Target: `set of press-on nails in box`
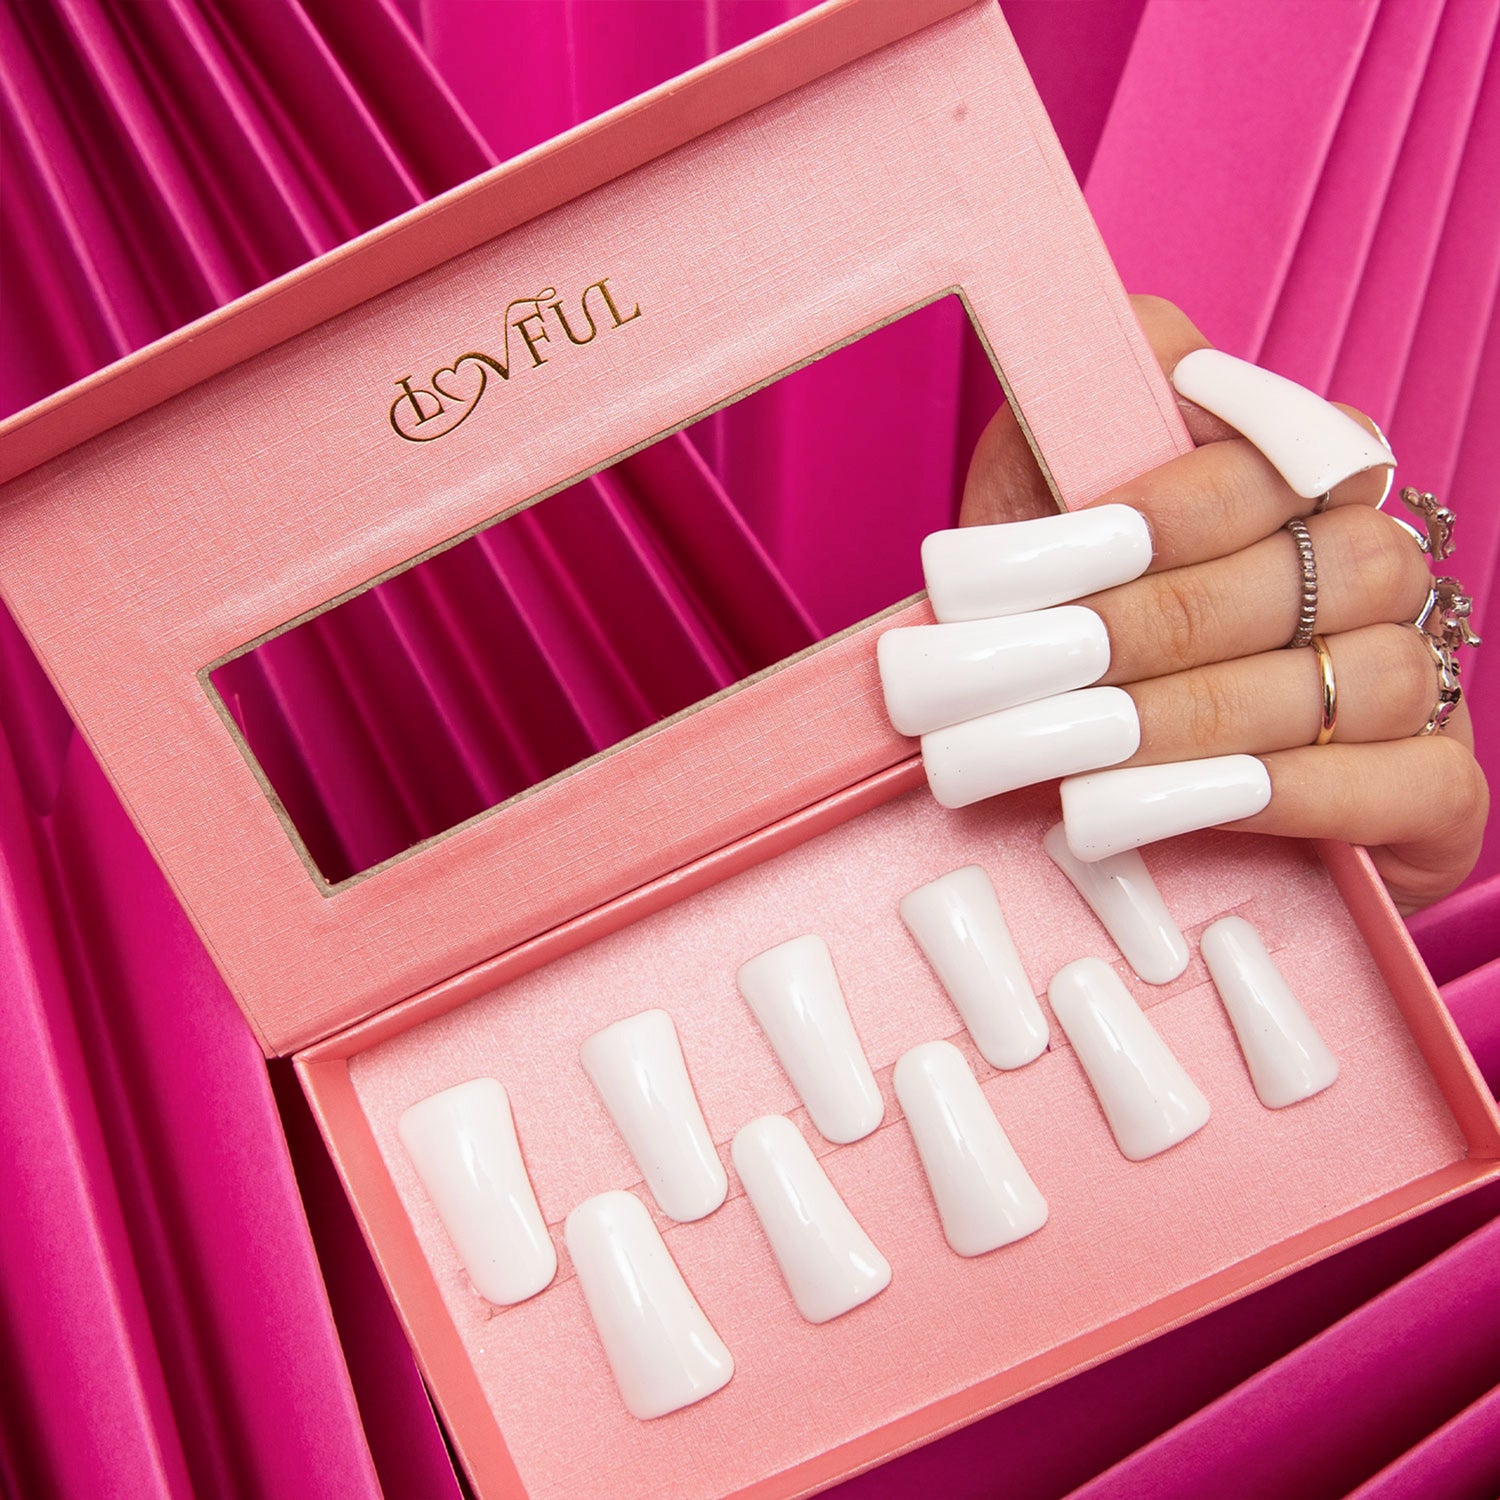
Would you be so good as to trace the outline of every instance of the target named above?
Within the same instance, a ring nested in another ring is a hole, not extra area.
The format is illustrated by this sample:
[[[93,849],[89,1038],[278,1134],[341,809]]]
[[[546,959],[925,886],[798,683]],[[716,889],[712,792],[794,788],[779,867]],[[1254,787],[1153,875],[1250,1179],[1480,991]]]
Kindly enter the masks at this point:
[[[664,1415],[721,1390],[733,1374],[733,1359],[693,1297],[642,1200],[630,1192],[610,1191],[588,1199],[567,1215],[564,1241],[625,1405],[638,1419]],[[510,1305],[543,1291],[556,1274],[557,1255],[528,1178],[505,1089],[484,1077],[438,1093],[405,1110],[397,1131],[474,1287],[493,1304]],[[1013,1148],[962,1051],[939,1039],[910,1048],[894,1065],[894,1091],[918,1152],[946,1241],[962,1257],[988,1255],[1043,1228],[1048,1206]],[[797,1124],[784,1116],[763,1116],[741,1127],[732,1140],[731,1159],[800,1315],[815,1324],[846,1314],[886,1289],[892,1269],[833,1186]],[[663,1215],[682,1224],[701,1219],[725,1202],[730,1182],[694,1093],[673,1020],[654,1008],[601,1029],[582,1045],[581,1060]],[[1089,956],[1063,966],[1047,987],[1051,1008],[1090,1083],[1122,1153],[1144,1161],[1197,1132],[1209,1119],[1209,1104],[1110,965]],[[827,943],[807,934],[763,952],[740,967],[736,981],[820,1135],[838,1146],[860,1141],[881,1126],[885,1105],[848,1010]],[[979,1054],[1000,1071],[1024,1067],[1048,1049],[1048,1026],[985,870],[967,865],[910,892],[899,914],[951,998]],[[1306,1099],[1334,1082],[1338,1065],[1285,982],[1253,926],[1241,916],[1226,916],[1205,928],[1199,946],[1234,1028],[1258,1096],[1271,1109]],[[1044,840],[1046,851],[1086,899],[1141,980],[1164,985],[1185,972],[1189,948],[1136,852],[1084,865],[1068,850],[1059,824]]]
[[[923,568],[938,624],[884,631],[877,648],[887,707],[898,731],[919,737],[930,787],[951,808],[1063,775],[1064,821],[1045,835],[1044,850],[1097,915],[1138,978],[1167,985],[1188,968],[1189,948],[1134,846],[1260,810],[1269,792],[1263,764],[1246,755],[1201,762],[1185,782],[1173,766],[1103,771],[1135,753],[1141,731],[1130,694],[1095,684],[1110,665],[1110,642],[1099,614],[1069,601],[1139,576],[1151,561],[1151,542],[1141,514],[1121,504],[1064,516],[932,535],[923,546]],[[625,1406],[639,1419],[665,1415],[720,1390],[733,1375],[733,1359],[690,1292],[641,1198],[619,1190],[590,1197],[567,1216],[564,1240]],[[556,1253],[525,1171],[507,1096],[499,1081],[480,1078],[430,1097],[405,1111],[397,1130],[476,1290],[501,1306],[535,1296],[556,1276]],[[916,1045],[897,1060],[892,1080],[948,1245],[965,1258],[993,1253],[1042,1229],[1049,1211],[962,1052],[945,1039]],[[892,1269],[833,1186],[799,1127],[784,1116],[761,1116],[735,1133],[729,1154],[799,1313],[815,1325],[853,1311],[889,1286]],[[664,1216],[685,1224],[712,1214],[728,1197],[728,1176],[700,1110],[670,1014],[656,1008],[614,1023],[585,1041],[580,1059]],[[1061,967],[1048,986],[1048,999],[1124,1156],[1144,1161],[1192,1135],[1209,1120],[1210,1105],[1109,964],[1088,956]],[[826,942],[806,934],[753,957],[738,970],[737,983],[819,1134],[837,1146],[860,1141],[881,1126],[885,1104],[852,1022]],[[907,894],[899,913],[955,1006],[979,1054],[997,1070],[1021,1069],[1048,1049],[1049,1028],[985,869],[966,865]],[[1232,914],[1207,926],[1199,944],[1264,1105],[1280,1109],[1332,1084],[1338,1067],[1249,922]]]

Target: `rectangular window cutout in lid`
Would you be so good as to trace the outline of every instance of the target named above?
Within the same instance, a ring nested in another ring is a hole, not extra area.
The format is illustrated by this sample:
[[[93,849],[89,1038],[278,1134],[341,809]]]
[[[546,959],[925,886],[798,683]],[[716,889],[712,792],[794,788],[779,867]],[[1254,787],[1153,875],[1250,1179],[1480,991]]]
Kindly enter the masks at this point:
[[[317,879],[330,888],[415,849],[918,592],[917,541],[925,531],[954,524],[965,475],[953,456],[972,451],[979,429],[1003,400],[998,380],[958,294],[946,294],[692,422],[265,637],[210,668],[208,682]],[[477,353],[425,381],[401,380],[390,420],[402,437],[427,442],[446,436],[508,390]],[[595,295],[593,324],[571,307],[535,299],[507,309],[506,368],[511,380],[579,355],[578,338],[624,336]],[[889,514],[872,513],[882,495],[902,498]],[[851,546],[863,554],[859,568],[838,566]]]

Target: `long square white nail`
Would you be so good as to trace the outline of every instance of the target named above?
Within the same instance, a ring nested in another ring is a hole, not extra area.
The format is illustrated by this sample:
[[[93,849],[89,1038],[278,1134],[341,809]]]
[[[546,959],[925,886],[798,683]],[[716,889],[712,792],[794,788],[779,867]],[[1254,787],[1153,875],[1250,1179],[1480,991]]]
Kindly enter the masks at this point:
[[[1047,1049],[1048,1025],[1008,928],[988,873],[977,865],[953,871],[907,894],[899,903],[900,915],[954,1004],[978,1050],[993,1067],[1011,1070],[1027,1064]]]
[[[611,1191],[585,1200],[568,1215],[565,1227],[566,1244],[582,1291],[624,1403],[633,1416],[644,1420],[664,1416],[706,1398],[726,1386],[734,1374],[733,1358],[699,1306],[642,1202],[629,1192]]]
[[[1122,1153],[1133,1162],[1150,1158],[1189,1137],[1209,1121],[1210,1106],[1113,970],[1098,958],[1082,958],[1057,971],[1048,989],[1052,1008],[1090,1082]]]
[[[764,1229],[795,1305],[806,1320],[817,1325],[837,1317],[877,1296],[891,1281],[891,1267],[869,1238],[831,1182],[797,1127],[783,1116],[764,1116],[750,1122],[735,1134],[731,1156],[746,1193]]]
[[[1181,358],[1172,373],[1172,383],[1179,394],[1228,423],[1259,449],[1300,497],[1311,500],[1322,495],[1342,481],[1371,468],[1395,465],[1395,458],[1388,446],[1354,419],[1312,391],[1280,375],[1215,349],[1198,349]]]
[[[1081,862],[1092,862],[1154,841],[1253,816],[1268,805],[1271,795],[1270,776],[1264,764],[1254,756],[1240,754],[1166,764],[1122,768],[1072,776],[1061,783],[1060,792],[1068,847]]]
[[[940,531],[925,537],[921,552],[925,580],[935,617],[943,623],[1022,613],[1065,603],[1131,580],[1146,572],[1153,553],[1147,524],[1139,511],[1122,504],[1105,504],[1037,519]]]
[[[903,735],[918,736],[972,718],[1092,684],[1107,671],[1111,655],[1108,634],[1100,615],[1084,606],[1070,605],[1002,618],[890,629],[877,639],[877,657],[887,710],[894,727]]]
[[[897,1063],[894,1073],[895,1090],[912,1133],[949,1246],[962,1257],[978,1256],[1024,1238],[1042,1227],[1048,1216],[1047,1205],[1006,1136],[965,1058],[951,1043],[936,1040],[910,1049]]]
[[[555,1249],[541,1214],[522,1159],[509,1100],[503,1086],[493,1078],[477,1078],[439,1092],[405,1109],[397,1123],[397,1132],[473,1286],[488,1302],[503,1306],[523,1301],[544,1289],[554,1278],[557,1264]]]
[[[581,1062],[632,1154],[662,1212],[681,1223],[700,1219],[718,1208],[727,1196],[728,1180],[690,1082],[675,1026],[668,1012],[656,1008],[622,1020],[590,1036],[581,1047]]]
[[[883,1100],[852,1023],[828,948],[822,937],[806,935],[781,944],[747,961],[738,971],[737,984],[817,1128],[829,1141],[844,1144],[859,1140],[877,1128],[883,1116]]]
[[[930,789],[941,806],[956,808],[1037,783],[1123,761],[1136,752],[1140,739],[1139,719],[1131,695],[1116,687],[1092,687],[1062,694],[981,717],[921,736],[921,753]]]
[[[1138,977],[1151,984],[1166,984],[1183,974],[1189,961],[1189,947],[1139,854],[1132,850],[1089,863],[1078,860],[1067,845],[1065,825],[1058,823],[1044,836],[1044,849],[1092,909]]]
[[[1330,1086],[1338,1078],[1339,1064],[1294,995],[1253,925],[1241,916],[1227,916],[1205,928],[1199,946],[1233,1026],[1259,1099],[1269,1108],[1279,1109],[1313,1096]]]

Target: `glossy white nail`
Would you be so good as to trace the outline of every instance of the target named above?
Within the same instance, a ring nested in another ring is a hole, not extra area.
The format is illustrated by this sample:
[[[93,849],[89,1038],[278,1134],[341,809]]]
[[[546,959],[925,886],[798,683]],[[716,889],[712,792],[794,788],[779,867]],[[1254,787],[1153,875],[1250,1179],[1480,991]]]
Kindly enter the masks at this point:
[[[992,1066],[1003,1069],[1020,1068],[1047,1050],[1048,1025],[1017,951],[987,872],[977,865],[953,871],[907,894],[899,903],[900,915],[954,1004],[978,1050]]]
[[[530,1183],[520,1151],[508,1095],[494,1078],[477,1078],[439,1092],[405,1109],[397,1123],[397,1132],[474,1288],[489,1302],[503,1306],[523,1301],[544,1289],[556,1275],[556,1253]]]
[[[900,734],[918,736],[969,719],[1094,683],[1108,669],[1111,643],[1100,615],[1083,606],[1068,605],[1009,617],[887,630],[877,640],[877,657],[888,714]]]
[[[1180,359],[1171,376],[1177,393],[1227,422],[1262,452],[1299,496],[1313,500],[1353,475],[1378,466],[1394,466],[1396,459],[1387,445],[1352,418],[1315,393],[1293,381],[1218,350],[1199,349]]]
[[[585,1200],[569,1214],[565,1227],[566,1244],[582,1291],[624,1403],[635,1418],[652,1419],[684,1408],[722,1389],[735,1373],[732,1357],[696,1301],[643,1203],[629,1192],[611,1191]]]
[[[894,1087],[910,1128],[950,1247],[961,1256],[977,1256],[1019,1240],[1043,1227],[1049,1208],[1014,1150],[963,1055],[950,1042],[936,1041],[914,1046],[896,1063]]]
[[[891,1281],[891,1267],[873,1244],[830,1181],[798,1128],[783,1116],[765,1116],[751,1121],[737,1132],[731,1148],[735,1168],[764,1230],[796,1307],[806,1320],[817,1325],[837,1317],[877,1296]]]
[[[727,1196],[728,1180],[692,1088],[674,1024],[666,1010],[653,1009],[622,1020],[590,1036],[581,1047],[581,1061],[663,1213],[680,1223],[700,1219],[718,1208]]]
[[[1111,967],[1096,958],[1084,958],[1066,965],[1054,977],[1048,991],[1052,1008],[1093,1088],[1122,1153],[1135,1161],[1150,1158],[1194,1134],[1209,1120],[1210,1106]]]
[[[937,801],[947,808],[956,808],[1040,782],[1120,762],[1136,752],[1141,728],[1131,695],[1116,687],[1093,687],[1066,693],[971,720],[921,737],[921,752],[928,783]]]
[[[749,960],[737,971],[738,988],[760,1024],[819,1132],[835,1143],[851,1143],[873,1132],[883,1117],[883,1100],[849,1015],[826,942],[816,935],[805,935],[779,945]]]
[[[925,537],[920,554],[932,610],[940,622],[964,621],[1034,611],[1070,601],[1131,580],[1145,572],[1153,556],[1150,536],[1142,513],[1124,504],[1108,504],[1029,520],[940,531]]]
[[[1338,1063],[1290,989],[1253,925],[1241,916],[1229,916],[1212,923],[1202,934],[1201,951],[1237,1035],[1256,1093],[1267,1108],[1279,1109],[1308,1098],[1329,1087],[1338,1077]]]
[[[1271,782],[1265,766],[1257,757],[1241,754],[1166,764],[1125,768],[1072,777],[1062,782],[1060,792],[1068,847],[1080,861],[1091,862],[1162,839],[1248,817],[1264,809],[1271,799]]]
[[[1189,947],[1138,853],[1132,849],[1088,864],[1078,859],[1067,845],[1065,825],[1058,823],[1044,836],[1044,849],[1092,909],[1138,977],[1151,984],[1166,984],[1183,974],[1189,961]]]

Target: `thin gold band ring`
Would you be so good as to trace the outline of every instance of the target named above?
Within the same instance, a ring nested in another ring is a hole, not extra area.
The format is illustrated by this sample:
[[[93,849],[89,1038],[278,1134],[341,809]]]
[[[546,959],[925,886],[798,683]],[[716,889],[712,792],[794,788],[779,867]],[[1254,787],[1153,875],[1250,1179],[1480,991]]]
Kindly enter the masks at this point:
[[[1324,746],[1333,740],[1338,720],[1337,689],[1332,659],[1325,637],[1320,634],[1313,634],[1309,643],[1317,658],[1320,675],[1321,697],[1321,716],[1319,732],[1313,742],[1313,746]]]

